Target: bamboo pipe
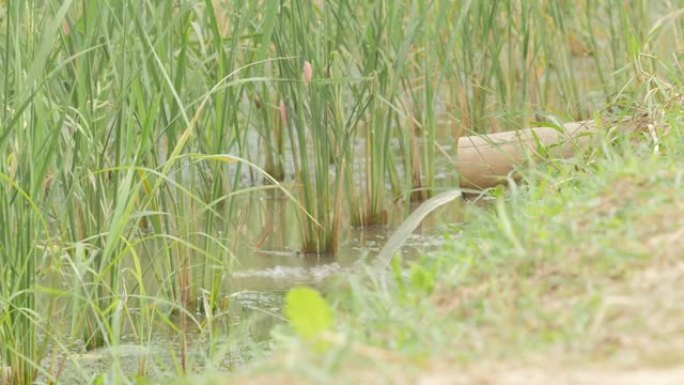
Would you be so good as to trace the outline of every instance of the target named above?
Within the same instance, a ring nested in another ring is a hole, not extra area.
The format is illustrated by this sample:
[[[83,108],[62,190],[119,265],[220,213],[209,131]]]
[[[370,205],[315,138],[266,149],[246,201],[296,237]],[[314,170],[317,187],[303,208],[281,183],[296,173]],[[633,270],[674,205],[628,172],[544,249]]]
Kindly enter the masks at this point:
[[[458,144],[456,168],[460,178],[460,187],[465,188],[471,188],[480,189],[494,186],[505,181],[507,176],[516,166],[527,160],[536,153],[539,145],[546,147],[548,151],[563,157],[567,158],[573,155],[575,149],[585,147],[590,141],[592,133],[596,132],[596,124],[592,121],[582,121],[565,124],[561,129],[546,127],[530,128],[484,135],[468,136],[459,138]]]

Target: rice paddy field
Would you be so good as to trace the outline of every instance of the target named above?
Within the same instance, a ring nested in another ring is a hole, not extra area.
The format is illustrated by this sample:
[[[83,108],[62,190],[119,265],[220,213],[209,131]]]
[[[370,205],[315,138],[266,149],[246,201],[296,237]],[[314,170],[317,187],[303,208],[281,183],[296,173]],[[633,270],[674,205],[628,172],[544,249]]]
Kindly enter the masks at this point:
[[[438,384],[477,383],[684,383],[683,231],[684,117],[683,112],[684,2],[678,0],[572,1],[552,0],[474,1],[442,0],[0,0],[0,385],[49,384],[405,383]],[[566,160],[541,147],[498,186],[456,190],[463,195],[419,220],[409,215],[459,188],[458,138],[536,127],[558,127],[572,121],[592,121],[598,130],[588,145]],[[402,226],[412,229],[385,255]]]

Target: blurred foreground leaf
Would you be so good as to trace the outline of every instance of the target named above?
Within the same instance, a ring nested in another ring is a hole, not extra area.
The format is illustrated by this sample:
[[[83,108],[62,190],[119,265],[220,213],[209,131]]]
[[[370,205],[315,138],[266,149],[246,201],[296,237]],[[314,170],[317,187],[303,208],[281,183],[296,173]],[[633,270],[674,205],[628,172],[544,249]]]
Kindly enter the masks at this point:
[[[286,299],[285,314],[290,324],[298,335],[305,339],[314,339],[318,337],[325,331],[332,327],[333,319],[333,314],[329,305],[316,290],[306,287],[295,287],[288,292]]]

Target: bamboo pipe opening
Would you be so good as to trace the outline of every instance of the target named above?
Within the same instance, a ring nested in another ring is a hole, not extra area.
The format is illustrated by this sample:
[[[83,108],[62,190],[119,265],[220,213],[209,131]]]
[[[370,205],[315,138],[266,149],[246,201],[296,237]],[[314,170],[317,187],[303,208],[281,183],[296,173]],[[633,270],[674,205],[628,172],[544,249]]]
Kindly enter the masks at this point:
[[[568,123],[559,128],[551,127],[538,127],[490,134],[460,137],[458,143],[456,168],[460,178],[460,187],[480,189],[494,186],[503,182],[508,174],[517,166],[537,153],[540,145],[565,159],[572,156],[577,148],[584,148],[591,141],[591,134],[596,131],[596,125],[592,120]]]

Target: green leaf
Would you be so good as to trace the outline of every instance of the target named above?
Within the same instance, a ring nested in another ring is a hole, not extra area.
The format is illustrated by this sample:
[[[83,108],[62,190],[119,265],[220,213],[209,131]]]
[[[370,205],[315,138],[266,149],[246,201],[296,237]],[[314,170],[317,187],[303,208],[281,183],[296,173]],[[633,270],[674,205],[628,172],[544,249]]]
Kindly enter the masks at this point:
[[[286,299],[285,314],[290,324],[298,335],[306,339],[314,339],[319,336],[325,331],[331,328],[333,323],[333,314],[329,305],[316,290],[306,287],[295,287],[288,292]]]

